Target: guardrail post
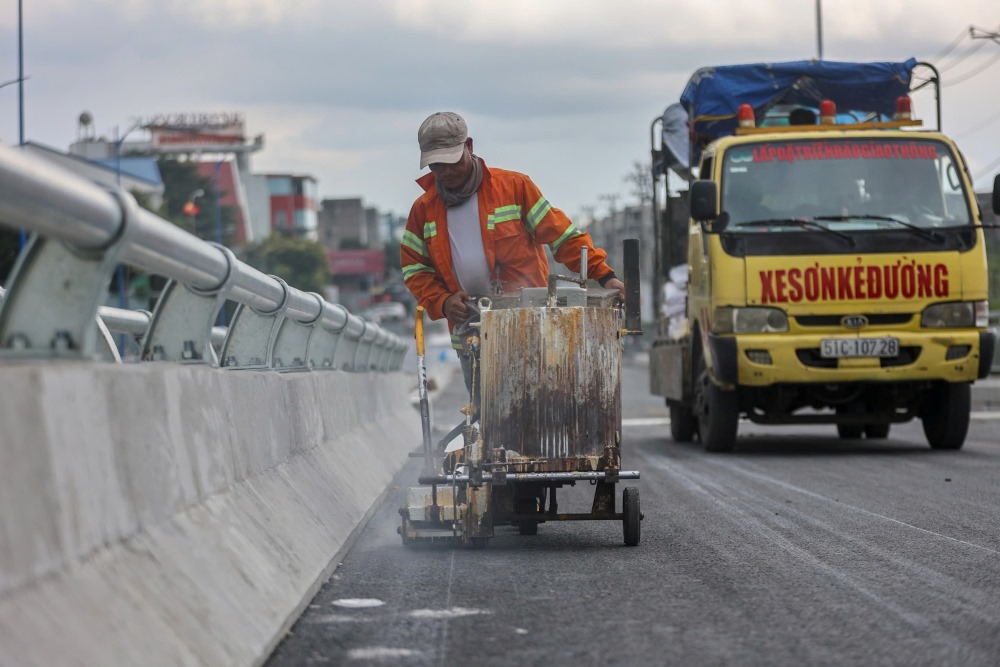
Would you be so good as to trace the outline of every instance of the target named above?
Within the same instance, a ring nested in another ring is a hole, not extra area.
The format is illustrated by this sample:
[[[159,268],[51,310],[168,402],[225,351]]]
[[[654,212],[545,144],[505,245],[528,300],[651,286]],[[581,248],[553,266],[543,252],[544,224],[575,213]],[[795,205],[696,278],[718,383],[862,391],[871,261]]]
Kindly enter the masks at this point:
[[[323,316],[323,299],[314,293],[307,293],[318,301],[318,313],[316,318],[308,322],[302,322],[286,317],[279,325],[272,351],[272,367],[284,370],[301,370],[310,366],[308,355],[309,342],[315,330],[322,327],[316,326]]]
[[[364,328],[356,349],[352,363],[353,370],[362,371],[368,370],[368,360],[380,330],[378,326],[364,320]]]
[[[321,311],[317,325],[312,328],[307,345],[306,357],[309,367],[315,369],[334,369],[337,349],[348,323],[349,312],[340,305],[327,303],[319,294],[309,293],[321,302]]]
[[[112,273],[119,262],[128,235],[129,223],[137,206],[132,196],[117,194],[122,213],[122,219],[114,238],[104,246],[90,249],[72,247],[58,240],[34,234],[18,257],[0,313],[0,357],[95,359],[101,357],[118,359],[118,354],[107,349],[108,343],[114,344],[97,323],[97,310],[106,296]]]
[[[287,282],[275,276],[270,276],[280,284],[284,291],[281,303],[276,309],[268,312],[260,312],[244,303],[239,306],[229,327],[227,335],[220,354],[220,362],[223,367],[243,369],[250,368],[271,368],[273,364],[272,351],[277,334],[288,307],[289,295]]]
[[[340,333],[340,338],[335,353],[334,368],[351,371],[357,370],[357,351],[360,345],[361,339],[369,325],[366,321],[354,315],[348,314],[346,325]]]
[[[170,280],[156,304],[149,326],[142,340],[142,359],[148,361],[200,362],[218,366],[219,360],[211,341],[213,325],[229,294],[235,278],[237,261],[231,250],[219,244],[213,244],[221,250],[228,264],[227,276],[218,289],[204,291]]]

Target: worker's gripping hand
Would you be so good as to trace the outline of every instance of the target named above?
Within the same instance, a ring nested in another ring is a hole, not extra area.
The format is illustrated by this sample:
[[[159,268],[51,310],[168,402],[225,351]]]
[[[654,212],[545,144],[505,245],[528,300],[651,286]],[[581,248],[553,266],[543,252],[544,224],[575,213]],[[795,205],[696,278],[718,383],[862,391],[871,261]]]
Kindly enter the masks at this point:
[[[445,315],[449,321],[456,325],[466,321],[471,316],[472,312],[467,303],[474,297],[465,290],[461,290],[451,295],[446,298],[443,307]]]
[[[609,289],[618,289],[621,298],[624,302],[625,296],[625,287],[624,283],[620,280],[616,278],[612,278],[604,284],[604,288]]]

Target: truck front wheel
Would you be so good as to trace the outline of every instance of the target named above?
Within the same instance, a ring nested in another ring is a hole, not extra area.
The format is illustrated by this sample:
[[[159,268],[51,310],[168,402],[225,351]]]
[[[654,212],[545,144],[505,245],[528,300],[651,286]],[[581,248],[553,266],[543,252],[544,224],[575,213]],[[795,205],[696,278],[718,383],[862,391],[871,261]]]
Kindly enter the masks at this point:
[[[971,400],[971,383],[957,383],[937,382],[925,396],[921,408],[920,415],[927,440],[933,449],[957,450],[963,446],[970,422]]]
[[[690,408],[682,404],[671,401],[668,402],[670,422],[670,430],[673,441],[682,443],[691,442],[697,429],[695,417]]]
[[[711,381],[702,357],[698,357],[698,370],[694,390],[695,415],[699,437],[708,452],[730,452],[734,449],[738,426],[738,405],[736,392],[723,390]]]

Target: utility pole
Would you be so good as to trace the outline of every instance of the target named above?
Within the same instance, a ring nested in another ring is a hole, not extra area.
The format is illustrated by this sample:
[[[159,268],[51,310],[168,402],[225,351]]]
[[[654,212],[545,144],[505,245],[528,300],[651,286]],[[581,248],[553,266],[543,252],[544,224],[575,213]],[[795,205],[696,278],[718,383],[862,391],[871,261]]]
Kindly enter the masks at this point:
[[[25,145],[24,95],[23,31],[23,0],[18,0],[18,65],[19,69],[18,74],[19,102],[19,145]]]
[[[817,34],[818,56],[818,60],[823,61],[823,47],[822,24],[822,13],[821,0],[816,0],[816,20]]]
[[[18,25],[18,79],[19,101],[19,146],[24,146],[25,142],[24,80],[23,45],[23,0],[18,0],[18,13],[17,17]],[[25,229],[19,230],[19,249],[23,249],[27,242],[27,235]]]

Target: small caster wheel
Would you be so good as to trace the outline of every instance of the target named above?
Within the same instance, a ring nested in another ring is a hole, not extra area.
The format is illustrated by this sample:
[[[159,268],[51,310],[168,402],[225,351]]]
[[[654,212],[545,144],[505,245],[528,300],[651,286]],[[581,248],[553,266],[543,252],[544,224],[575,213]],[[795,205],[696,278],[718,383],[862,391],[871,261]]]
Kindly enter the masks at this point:
[[[640,505],[639,490],[634,487],[626,487],[623,492],[623,522],[624,544],[627,546],[637,546],[640,541],[642,516],[640,510]]]

